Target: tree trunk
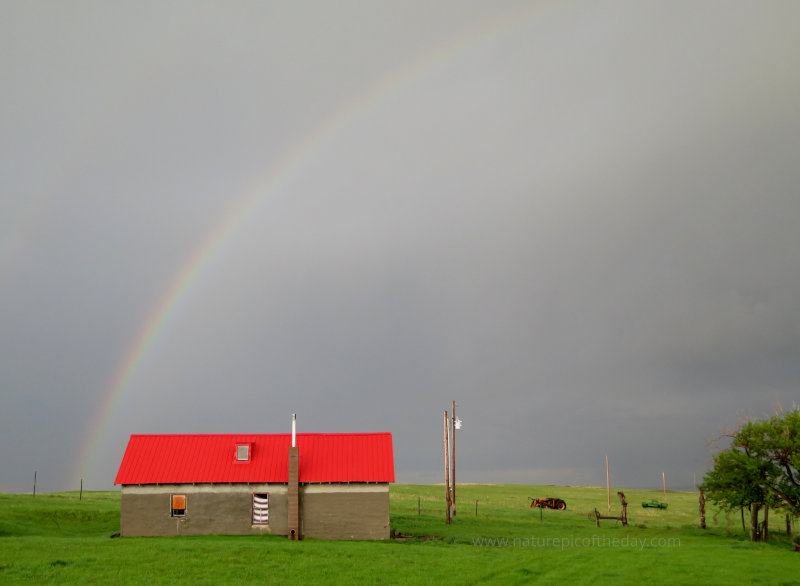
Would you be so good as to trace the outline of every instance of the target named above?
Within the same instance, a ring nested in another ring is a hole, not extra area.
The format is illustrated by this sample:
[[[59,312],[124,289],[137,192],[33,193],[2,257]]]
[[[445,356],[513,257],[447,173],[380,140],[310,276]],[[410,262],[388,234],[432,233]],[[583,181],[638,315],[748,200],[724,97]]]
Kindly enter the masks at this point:
[[[767,541],[769,533],[768,528],[768,518],[769,506],[765,504],[764,509],[764,517],[763,528],[761,538],[762,541]]]
[[[705,499],[703,489],[700,489],[699,494],[699,501],[700,523],[700,529],[706,529],[705,504]]]
[[[758,515],[760,508],[760,504],[754,503],[750,505],[750,542],[756,542],[760,541],[759,525],[758,520]]]

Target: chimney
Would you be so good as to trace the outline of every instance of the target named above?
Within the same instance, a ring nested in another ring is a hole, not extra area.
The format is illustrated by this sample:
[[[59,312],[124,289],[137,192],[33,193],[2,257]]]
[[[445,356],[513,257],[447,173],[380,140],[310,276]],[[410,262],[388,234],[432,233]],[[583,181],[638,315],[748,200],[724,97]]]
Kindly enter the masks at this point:
[[[292,414],[292,441],[288,456],[288,537],[292,540],[296,540],[300,538],[299,531],[299,454],[296,445],[296,414]]]

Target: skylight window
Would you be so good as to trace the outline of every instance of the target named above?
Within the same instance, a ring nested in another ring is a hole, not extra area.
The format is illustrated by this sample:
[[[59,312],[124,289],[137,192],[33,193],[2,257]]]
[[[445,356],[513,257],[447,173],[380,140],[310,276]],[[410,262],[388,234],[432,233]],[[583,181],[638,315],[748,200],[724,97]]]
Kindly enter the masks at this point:
[[[241,444],[236,446],[236,460],[241,462],[245,462],[250,460],[250,444]]]

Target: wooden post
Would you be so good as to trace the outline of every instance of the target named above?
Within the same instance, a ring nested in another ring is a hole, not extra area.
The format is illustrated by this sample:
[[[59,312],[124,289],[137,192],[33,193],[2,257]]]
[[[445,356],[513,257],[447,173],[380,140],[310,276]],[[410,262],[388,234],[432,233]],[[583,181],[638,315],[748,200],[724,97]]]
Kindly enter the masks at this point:
[[[475,515],[477,518],[478,514],[478,500],[476,500],[475,503]],[[787,514],[787,521],[788,519],[789,518]]]
[[[452,516],[456,516],[456,453],[455,448],[456,426],[456,403],[454,399],[452,402],[452,416],[451,425],[452,429],[451,446],[451,494]]]
[[[81,477],[80,482],[80,487],[79,500],[82,500],[83,482],[83,480]]]
[[[606,461],[607,483],[607,495],[608,511],[611,511],[610,488],[610,479],[609,462],[609,458],[607,453],[605,457]]]
[[[445,464],[445,477],[446,499],[446,523],[451,525],[451,509],[450,484],[449,471],[450,473],[449,458],[448,431],[448,413],[445,409],[444,414],[444,442]]]
[[[663,493],[665,501],[666,501],[666,487],[665,478],[665,474],[662,470],[662,479]]]
[[[36,495],[37,475],[38,471],[35,470],[34,474],[33,493],[33,497],[37,496]]]
[[[628,526],[627,517],[627,504],[624,493],[620,490],[617,494],[621,502],[622,508],[620,519],[623,526]]]

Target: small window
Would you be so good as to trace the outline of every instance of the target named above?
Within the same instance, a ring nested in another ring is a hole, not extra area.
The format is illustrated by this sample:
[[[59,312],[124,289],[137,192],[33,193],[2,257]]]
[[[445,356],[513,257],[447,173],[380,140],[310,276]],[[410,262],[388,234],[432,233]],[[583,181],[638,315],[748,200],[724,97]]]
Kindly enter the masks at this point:
[[[250,461],[250,444],[244,444],[242,445],[236,445],[236,461]]]
[[[173,494],[171,497],[171,517],[181,517],[185,516],[186,510],[186,495],[181,495]]]
[[[269,493],[253,493],[252,520],[252,525],[269,525]]]

